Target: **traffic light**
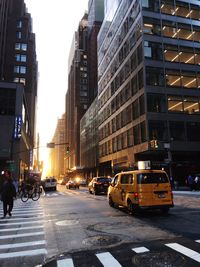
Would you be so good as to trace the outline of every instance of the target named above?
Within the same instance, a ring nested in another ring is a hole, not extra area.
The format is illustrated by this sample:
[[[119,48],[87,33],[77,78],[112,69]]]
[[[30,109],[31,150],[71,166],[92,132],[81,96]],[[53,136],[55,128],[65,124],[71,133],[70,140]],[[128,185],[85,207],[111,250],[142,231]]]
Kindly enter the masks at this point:
[[[159,147],[158,144],[158,140],[154,139],[150,141],[150,147],[153,149],[157,149]]]

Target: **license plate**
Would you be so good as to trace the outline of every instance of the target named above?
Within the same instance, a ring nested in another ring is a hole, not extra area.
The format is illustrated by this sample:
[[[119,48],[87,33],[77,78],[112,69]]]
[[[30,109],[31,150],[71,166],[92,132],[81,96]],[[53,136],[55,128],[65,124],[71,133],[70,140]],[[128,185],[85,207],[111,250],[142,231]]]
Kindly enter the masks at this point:
[[[163,193],[159,194],[158,193],[158,198],[165,198],[165,194]]]

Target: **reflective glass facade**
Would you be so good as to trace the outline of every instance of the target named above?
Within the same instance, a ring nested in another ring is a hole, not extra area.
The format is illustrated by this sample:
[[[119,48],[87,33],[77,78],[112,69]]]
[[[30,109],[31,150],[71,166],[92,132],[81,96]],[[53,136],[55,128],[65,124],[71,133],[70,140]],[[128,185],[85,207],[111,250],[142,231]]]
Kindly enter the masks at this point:
[[[119,4],[111,22],[105,19],[99,35],[98,64],[99,133],[99,151],[100,163],[111,162],[114,169],[135,166],[138,160],[150,160],[161,167],[167,156],[164,147],[164,142],[171,143],[171,151],[174,162],[182,161],[190,161],[195,154],[200,160],[200,133],[199,129],[200,117],[200,75],[200,23],[199,19],[200,5],[199,1],[151,0],[134,1],[124,0]],[[158,140],[159,146],[156,152],[151,146],[151,140]],[[192,127],[196,127],[197,134],[191,134]],[[185,153],[186,157],[179,156]]]

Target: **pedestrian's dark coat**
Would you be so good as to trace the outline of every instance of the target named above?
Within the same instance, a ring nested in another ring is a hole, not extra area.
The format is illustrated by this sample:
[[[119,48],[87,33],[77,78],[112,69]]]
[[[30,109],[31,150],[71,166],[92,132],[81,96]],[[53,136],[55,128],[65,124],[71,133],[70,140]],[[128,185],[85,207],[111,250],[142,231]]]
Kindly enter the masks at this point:
[[[2,191],[2,196],[1,194],[2,201],[4,201],[8,203],[12,201],[14,197],[15,199],[16,195],[16,192],[15,187],[12,182],[13,181],[9,179],[9,180],[4,183]]]

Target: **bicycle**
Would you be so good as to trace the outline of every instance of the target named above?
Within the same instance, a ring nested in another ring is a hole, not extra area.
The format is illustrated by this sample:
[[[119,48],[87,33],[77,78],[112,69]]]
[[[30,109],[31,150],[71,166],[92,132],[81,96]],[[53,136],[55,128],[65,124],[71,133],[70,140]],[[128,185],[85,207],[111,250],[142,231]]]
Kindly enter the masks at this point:
[[[37,201],[40,197],[40,188],[37,186],[31,186],[31,188],[26,188],[22,191],[21,196],[21,201],[23,202],[27,202],[30,197],[33,201]]]

